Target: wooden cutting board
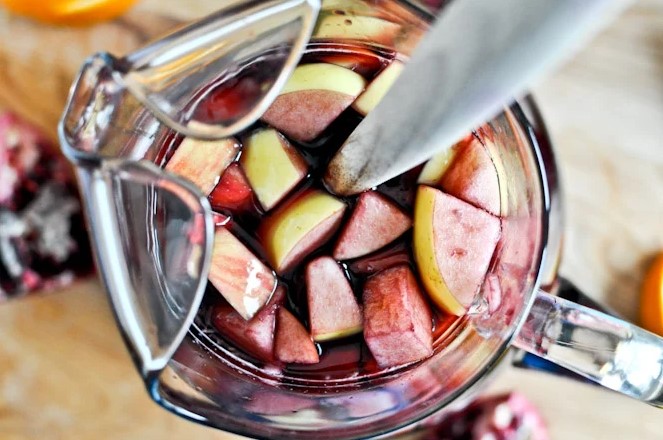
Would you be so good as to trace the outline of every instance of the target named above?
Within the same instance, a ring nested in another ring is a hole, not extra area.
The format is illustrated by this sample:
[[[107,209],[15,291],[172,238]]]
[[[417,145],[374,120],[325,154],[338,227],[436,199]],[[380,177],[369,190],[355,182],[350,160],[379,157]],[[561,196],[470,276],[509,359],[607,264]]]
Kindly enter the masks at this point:
[[[663,1],[640,0],[577,56],[534,90],[556,145],[566,200],[566,244],[561,271],[595,298],[605,302],[627,318],[637,320],[638,288],[644,269],[654,253],[663,249],[663,34]],[[226,439],[232,436],[189,423],[162,410],[149,400],[117,333],[101,289],[93,280],[53,294],[0,305],[0,439]],[[47,27],[0,13],[0,108],[12,108],[55,137],[56,126],[71,80],[87,55],[100,50],[123,54],[162,31],[172,29],[181,18],[194,18],[212,10],[218,1],[144,0],[122,19],[88,28],[71,29]],[[508,368],[493,380],[492,390],[520,390],[539,406],[549,422],[553,439],[659,439],[663,412],[597,388],[550,376]]]

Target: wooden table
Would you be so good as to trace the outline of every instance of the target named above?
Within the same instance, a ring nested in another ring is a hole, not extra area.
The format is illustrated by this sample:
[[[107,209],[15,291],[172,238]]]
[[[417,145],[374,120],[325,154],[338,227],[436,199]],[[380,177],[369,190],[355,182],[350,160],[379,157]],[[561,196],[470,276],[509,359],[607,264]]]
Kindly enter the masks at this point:
[[[663,24],[663,1],[640,0],[563,68],[534,89],[556,145],[566,196],[566,244],[561,271],[594,297],[607,303],[628,319],[637,320],[638,291],[644,268],[655,252],[663,249]],[[188,423],[160,409],[149,400],[118,335],[102,292],[96,281],[86,281],[62,292],[0,305],[0,439],[177,439],[181,438],[226,439],[232,436]],[[86,56],[97,49],[122,53],[144,41],[146,37],[173,25],[168,16],[176,12],[195,16],[215,3],[211,0],[192,2],[145,0],[122,20],[85,29],[55,29],[0,15],[0,106],[18,111],[52,135],[74,73]],[[491,384],[491,390],[520,390],[538,405],[549,422],[553,439],[659,439],[663,412],[603,390],[535,372],[507,369]]]

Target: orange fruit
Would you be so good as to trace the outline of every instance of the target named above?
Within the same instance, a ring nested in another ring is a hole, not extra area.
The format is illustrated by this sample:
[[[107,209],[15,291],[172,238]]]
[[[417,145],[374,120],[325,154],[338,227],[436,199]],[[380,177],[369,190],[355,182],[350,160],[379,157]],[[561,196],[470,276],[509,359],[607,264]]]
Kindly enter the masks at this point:
[[[125,12],[137,0],[0,0],[0,4],[4,5],[9,10],[17,14],[26,16],[43,22],[64,25],[83,25],[114,18]]]
[[[642,287],[640,303],[640,315],[641,325],[648,330],[663,336],[663,253],[660,253],[655,259],[646,273]]]

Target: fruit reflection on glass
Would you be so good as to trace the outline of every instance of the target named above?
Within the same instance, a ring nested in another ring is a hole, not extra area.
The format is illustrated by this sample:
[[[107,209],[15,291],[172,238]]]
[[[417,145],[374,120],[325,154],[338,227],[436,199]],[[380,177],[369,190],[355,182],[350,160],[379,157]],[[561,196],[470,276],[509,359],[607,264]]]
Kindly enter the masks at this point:
[[[340,380],[394,371],[428,358],[452,332],[459,319],[477,303],[500,236],[502,207],[498,171],[489,153],[490,137],[479,131],[468,135],[448,152],[373,189],[348,198],[332,194],[324,182],[328,163],[363,117],[376,106],[403,69],[407,57],[397,52],[357,43],[334,42],[335,32],[366,34],[373,40],[393,44],[394,36],[373,16],[363,21],[332,13],[323,16],[316,32],[328,40],[312,42],[283,90],[258,123],[231,139],[205,142],[174,135],[162,149],[164,169],[190,179],[206,194],[222,222],[217,224],[208,288],[196,321],[217,348],[264,370],[272,379],[284,374],[305,379]],[[213,85],[195,111],[210,121],[230,116],[241,101],[242,91],[252,90],[249,74],[235,79],[235,90]],[[335,26],[333,20],[342,20],[344,27]]]

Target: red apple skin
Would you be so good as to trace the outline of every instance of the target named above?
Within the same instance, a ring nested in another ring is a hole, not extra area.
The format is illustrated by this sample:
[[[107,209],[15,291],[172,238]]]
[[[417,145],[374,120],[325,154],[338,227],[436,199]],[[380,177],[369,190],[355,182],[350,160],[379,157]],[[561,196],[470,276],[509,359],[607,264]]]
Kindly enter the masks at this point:
[[[316,347],[311,337],[303,325],[285,308],[281,307],[278,312],[277,327],[275,339],[274,350],[276,359],[285,363],[310,364],[315,364],[319,362],[319,355]]]
[[[364,336],[366,343],[379,366],[383,368],[399,366],[422,360],[432,354],[432,317],[430,308],[423,297],[413,273],[408,266],[398,266],[379,273],[369,278],[365,284],[363,294],[364,316]]]
[[[333,255],[336,260],[345,260],[357,258],[371,253],[378,250],[398,238],[412,226],[412,220],[393,202],[384,196],[374,191],[369,191],[360,195],[350,218],[343,229],[334,249]]]
[[[227,339],[240,349],[262,362],[274,362],[274,351],[276,316],[285,299],[284,289],[279,287],[270,300],[250,321],[246,321],[233,307],[226,303],[221,304],[215,307],[212,313],[212,321],[217,330]]]
[[[501,212],[501,201],[499,181],[497,170],[487,150],[473,135],[468,138],[460,148],[455,158],[446,172],[441,179],[439,185],[444,191],[479,208],[483,209],[494,215],[499,216]]]
[[[307,266],[306,273],[307,295],[311,332],[314,340],[321,341],[341,338],[362,331],[362,313],[349,282],[342,269],[335,260],[330,257],[324,256],[311,261]]]
[[[263,263],[225,227],[218,227],[215,234],[209,277],[210,282],[228,302],[246,320],[250,320],[267,302],[276,288],[276,278],[271,270]]]
[[[347,108],[351,105],[355,97],[334,91],[318,89],[314,90],[303,90],[282,95],[277,98],[263,116],[263,120],[293,140],[301,142],[309,142],[315,139]]]
[[[213,209],[226,209],[242,211],[253,207],[253,192],[245,176],[238,163],[233,163],[223,173],[219,182],[209,195],[209,199]]]

